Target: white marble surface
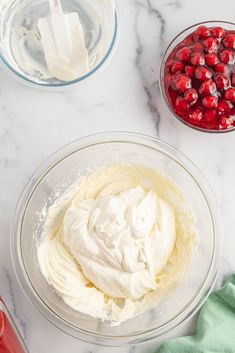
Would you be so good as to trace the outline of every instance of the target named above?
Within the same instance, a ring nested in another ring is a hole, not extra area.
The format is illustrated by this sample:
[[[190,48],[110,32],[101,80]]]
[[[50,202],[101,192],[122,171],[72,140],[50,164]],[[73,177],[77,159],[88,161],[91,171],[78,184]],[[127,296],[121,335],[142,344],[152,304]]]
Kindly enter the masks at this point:
[[[52,326],[33,309],[20,289],[13,271],[10,257],[9,234],[11,216],[21,189],[36,167],[53,151],[64,144],[83,135],[108,130],[127,130],[140,132],[156,136],[178,148],[190,157],[202,170],[210,182],[219,200],[224,223],[225,251],[220,280],[235,269],[235,259],[234,255],[235,239],[233,232],[235,225],[234,205],[235,189],[235,133],[225,134],[221,136],[200,133],[188,128],[173,118],[167,109],[159,92],[158,79],[159,64],[164,47],[175,34],[187,26],[199,21],[211,19],[219,19],[235,21],[234,2],[230,0],[216,3],[212,0],[116,0],[119,10],[120,38],[116,52],[110,64],[94,78],[71,91],[56,93],[41,92],[24,86],[7,76],[5,72],[0,71],[0,283],[0,291],[10,309],[31,353],[60,353],[137,352],[142,353],[152,352],[157,343],[147,344],[139,347],[119,348],[108,348],[96,347],[78,341],[65,335]],[[195,319],[171,333],[175,336],[193,332]]]

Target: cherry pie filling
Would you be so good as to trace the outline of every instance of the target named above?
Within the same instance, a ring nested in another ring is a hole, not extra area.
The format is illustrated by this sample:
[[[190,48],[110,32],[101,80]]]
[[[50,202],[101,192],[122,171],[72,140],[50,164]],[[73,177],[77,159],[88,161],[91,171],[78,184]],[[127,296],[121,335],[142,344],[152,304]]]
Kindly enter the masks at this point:
[[[221,27],[213,27],[200,26],[194,32],[189,35],[173,49],[168,58],[165,65],[164,78],[165,91],[170,104],[177,115],[189,124],[205,129],[216,130],[224,130],[233,128],[235,125],[235,31],[226,30]]]

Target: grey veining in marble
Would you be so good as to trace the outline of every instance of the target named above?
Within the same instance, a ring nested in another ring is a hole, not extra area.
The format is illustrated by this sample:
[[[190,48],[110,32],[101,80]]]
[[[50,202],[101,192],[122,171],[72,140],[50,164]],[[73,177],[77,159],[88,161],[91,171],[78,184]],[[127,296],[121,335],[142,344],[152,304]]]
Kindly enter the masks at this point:
[[[4,281],[4,275],[5,277],[5,283],[9,284],[8,285],[8,292],[12,307],[11,312],[12,315],[13,313],[16,323],[17,321],[17,326],[19,326],[23,339],[26,339],[27,338],[26,327],[26,322],[22,319],[21,318],[18,313],[17,302],[15,298],[15,295],[13,286],[14,286],[10,275],[6,267],[2,266],[2,270],[4,274],[3,279]]]
[[[158,9],[153,7],[150,1],[142,2],[137,0],[135,3],[136,8],[135,19],[135,24],[134,28],[137,42],[136,55],[136,59],[135,63],[141,79],[143,88],[147,98],[147,107],[152,115],[156,130],[157,135],[159,136],[160,113],[158,109],[158,102],[156,98],[160,92],[158,75],[159,65],[163,51],[163,39],[165,28],[165,21]],[[151,38],[151,42],[146,46],[145,37],[146,39],[146,31],[143,32],[141,28],[146,28],[146,24],[149,28],[150,32],[158,31],[159,35],[158,38],[160,50],[156,51],[155,55],[148,55],[152,52],[152,48],[157,49],[153,42],[156,38],[149,33],[147,33],[148,38]],[[152,59],[148,66],[142,65],[146,56]],[[145,25],[142,27],[140,23]]]
[[[27,301],[18,284],[11,264],[9,238],[10,222],[17,200],[23,186],[38,165],[51,153],[66,143],[81,136],[97,132],[111,130],[127,130],[140,132],[156,136],[178,148],[192,159],[201,169],[209,181],[219,200],[224,226],[224,259],[218,283],[219,286],[223,278],[235,269],[235,259],[234,255],[235,241],[234,233],[235,223],[234,209],[235,189],[235,133],[226,134],[222,136],[203,134],[188,128],[172,117],[161,97],[159,86],[159,68],[164,49],[172,38],[180,31],[190,25],[204,20],[217,19],[235,21],[234,2],[230,0],[220,3],[213,0],[117,0],[120,29],[120,37],[116,52],[107,67],[93,78],[71,91],[50,93],[31,89],[20,84],[0,69],[0,292],[4,298],[28,346],[31,353],[144,353],[154,352],[155,342],[136,347],[122,348],[110,348],[96,347],[76,340],[59,331],[45,320]],[[171,333],[169,337],[193,333],[195,325],[195,318]]]

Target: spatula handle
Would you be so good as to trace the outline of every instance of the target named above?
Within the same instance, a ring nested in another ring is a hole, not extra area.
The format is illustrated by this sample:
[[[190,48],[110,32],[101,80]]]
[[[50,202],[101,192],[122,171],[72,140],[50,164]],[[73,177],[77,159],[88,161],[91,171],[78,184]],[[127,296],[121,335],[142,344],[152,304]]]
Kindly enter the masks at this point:
[[[52,14],[58,13],[63,14],[63,12],[61,4],[61,0],[49,0],[50,7],[51,13]]]

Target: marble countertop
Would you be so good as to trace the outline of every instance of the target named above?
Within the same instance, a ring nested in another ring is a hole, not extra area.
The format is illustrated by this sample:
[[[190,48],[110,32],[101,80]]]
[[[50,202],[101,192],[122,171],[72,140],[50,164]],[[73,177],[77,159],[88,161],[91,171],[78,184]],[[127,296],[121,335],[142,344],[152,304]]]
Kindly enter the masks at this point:
[[[233,0],[215,4],[214,0],[116,0],[119,9],[120,37],[116,52],[108,66],[94,77],[71,91],[55,93],[49,93],[31,89],[20,84],[0,70],[0,245],[0,291],[14,317],[31,353],[88,353],[108,352],[143,353],[152,352],[157,344],[153,342],[142,346],[125,348],[110,348],[96,347],[76,340],[62,333],[50,324],[28,303],[17,282],[11,263],[9,240],[10,223],[17,199],[23,186],[38,165],[50,154],[62,145],[83,135],[110,130],[126,130],[140,132],[157,137],[171,144],[189,156],[201,169],[211,184],[220,203],[224,226],[225,249],[223,264],[219,281],[235,269],[235,259],[234,255],[235,239],[233,232],[235,225],[234,205],[235,191],[235,133],[219,135],[201,133],[188,128],[173,118],[163,101],[159,89],[158,78],[159,66],[163,51],[170,39],[187,26],[204,20],[217,19],[235,21],[235,12],[230,10],[234,4]],[[195,322],[195,318],[169,335],[174,336],[193,333]]]

